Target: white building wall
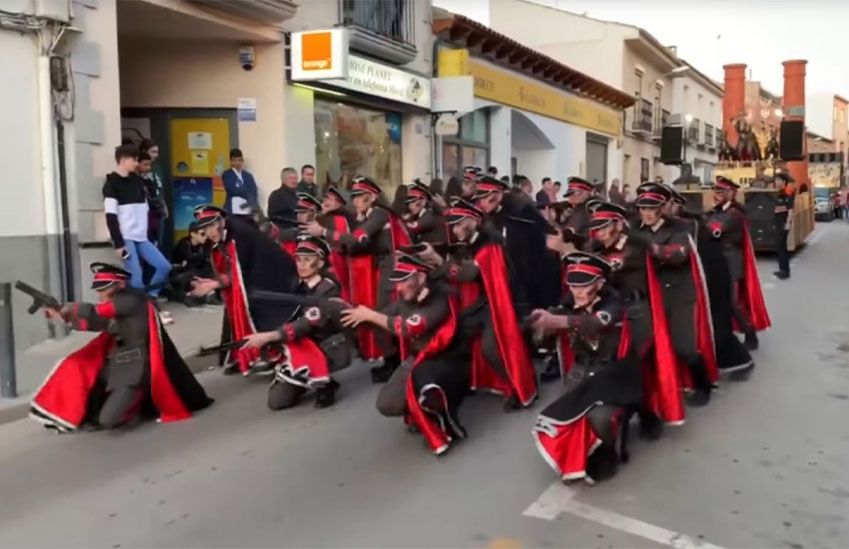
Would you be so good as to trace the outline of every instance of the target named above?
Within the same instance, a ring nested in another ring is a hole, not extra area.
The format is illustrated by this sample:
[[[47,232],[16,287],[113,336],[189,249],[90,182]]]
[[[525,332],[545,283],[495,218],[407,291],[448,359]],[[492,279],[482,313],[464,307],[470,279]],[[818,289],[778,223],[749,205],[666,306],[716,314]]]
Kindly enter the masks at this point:
[[[497,168],[499,174],[507,174],[514,175],[511,170],[512,148],[512,111],[511,107],[499,106],[491,102],[475,98],[476,106],[495,105],[490,111],[490,165]]]
[[[808,94],[806,98],[805,122],[808,130],[820,135],[829,139],[834,139],[834,95],[820,92]]]

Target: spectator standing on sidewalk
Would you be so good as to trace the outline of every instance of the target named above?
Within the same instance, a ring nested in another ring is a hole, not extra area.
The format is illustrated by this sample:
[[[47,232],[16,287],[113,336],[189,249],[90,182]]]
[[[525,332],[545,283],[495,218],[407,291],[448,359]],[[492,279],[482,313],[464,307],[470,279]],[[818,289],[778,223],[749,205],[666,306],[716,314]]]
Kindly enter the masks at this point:
[[[130,283],[133,288],[144,288],[141,260],[145,262],[155,270],[149,284],[155,285],[165,282],[171,269],[171,265],[154,244],[148,240],[148,216],[149,210],[147,194],[144,181],[136,172],[139,154],[133,145],[121,145],[115,150],[116,170],[107,175],[103,188],[104,206],[107,225],[116,253],[124,260],[125,269],[131,273]],[[161,289],[156,287],[149,292],[152,297],[158,297]]]
[[[148,228],[149,240],[162,249],[163,227],[164,222],[169,216],[168,208],[165,201],[163,181],[161,175],[156,171],[160,168],[157,162],[159,155],[159,146],[152,140],[144,137],[139,146],[139,167],[138,172],[145,181],[145,186],[148,197],[149,212],[148,219]]]
[[[224,204],[225,211],[249,223],[253,224],[251,212],[253,208],[258,207],[258,189],[253,175],[244,168],[244,157],[241,149],[232,149],[229,154],[230,158],[231,168],[223,172],[222,177],[223,183],[226,193],[226,198]]]
[[[315,167],[309,164],[304,164],[301,169],[301,179],[297,185],[297,193],[307,193],[317,198],[321,196],[318,184],[315,183]]]
[[[296,214],[295,210],[298,203],[297,191],[298,179],[297,171],[292,167],[286,167],[281,172],[281,186],[269,195],[267,212],[268,218],[277,223],[284,221],[288,223],[293,223],[296,218]]]
[[[775,246],[778,263],[778,271],[773,274],[778,278],[784,280],[790,277],[789,252],[787,248],[787,240],[792,224],[795,194],[791,184],[793,180],[789,174],[782,173],[775,176],[775,186],[777,194],[774,210],[774,229],[776,240]]]

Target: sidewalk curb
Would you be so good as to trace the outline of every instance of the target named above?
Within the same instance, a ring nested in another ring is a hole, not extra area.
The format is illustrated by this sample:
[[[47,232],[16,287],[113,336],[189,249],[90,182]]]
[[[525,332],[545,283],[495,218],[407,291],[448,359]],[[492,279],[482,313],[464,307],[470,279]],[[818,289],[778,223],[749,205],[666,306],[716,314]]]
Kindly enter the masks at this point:
[[[0,406],[0,426],[26,418],[28,416],[30,407],[30,401],[32,394],[22,395],[14,399],[8,399],[14,402],[5,406]],[[205,371],[209,371],[208,366],[199,360],[194,360],[197,349],[180,354],[186,363],[194,375]],[[217,343],[210,343],[211,346]]]

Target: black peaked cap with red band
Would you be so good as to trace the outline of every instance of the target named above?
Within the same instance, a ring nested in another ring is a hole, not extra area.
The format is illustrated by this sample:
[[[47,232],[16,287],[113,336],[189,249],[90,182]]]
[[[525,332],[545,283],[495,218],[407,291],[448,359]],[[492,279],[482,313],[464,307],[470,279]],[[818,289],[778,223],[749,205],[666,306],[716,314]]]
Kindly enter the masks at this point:
[[[348,201],[347,194],[346,192],[341,190],[334,186],[329,186],[326,191],[326,195],[332,195],[338,199],[343,205],[347,205]]]
[[[565,192],[565,196],[568,196],[576,191],[585,191],[591,193],[594,189],[593,185],[585,179],[576,176],[572,176],[567,179],[567,188]]]
[[[446,221],[449,225],[458,223],[464,219],[473,219],[479,222],[484,218],[484,212],[472,203],[460,197],[452,199],[450,207],[445,213],[445,217]]]
[[[646,182],[638,186],[636,190],[637,196],[635,202],[636,207],[651,208],[657,208],[661,207],[671,199],[672,195],[668,187],[662,184],[650,182]]]
[[[510,187],[508,183],[496,178],[486,175],[478,177],[475,198],[481,198],[486,196],[493,192],[499,191],[504,192],[508,191]]]
[[[469,179],[476,180],[481,170],[479,167],[473,166],[465,166],[463,169],[463,175],[464,179]]]
[[[318,212],[321,208],[321,202],[314,196],[308,193],[301,192],[297,194],[298,201],[294,211],[299,212]]]
[[[433,196],[429,188],[425,184],[417,180],[409,186],[407,191],[407,195],[405,199],[405,203],[411,203],[417,201],[415,200],[423,199],[428,202],[432,200]]]
[[[330,246],[323,238],[311,236],[299,237],[297,244],[295,255],[304,255],[317,256],[322,259],[326,259],[330,253]]]
[[[352,197],[364,194],[371,194],[378,197],[382,192],[381,188],[373,179],[362,176],[355,176],[353,182],[350,193]]]
[[[90,269],[94,276],[91,288],[98,291],[106,289],[120,282],[127,282],[131,276],[130,272],[122,268],[111,264],[100,262],[94,262],[90,264]]]
[[[730,179],[726,177],[722,176],[716,176],[715,189],[718,190],[728,190],[735,191],[739,189],[739,185],[734,182]]]
[[[389,280],[393,282],[400,282],[408,278],[416,273],[426,273],[431,270],[430,266],[414,256],[403,252],[396,252],[394,267],[389,276]]]
[[[585,286],[591,284],[600,279],[606,278],[611,270],[611,265],[602,258],[596,255],[584,252],[576,252],[568,253],[564,259],[566,266],[566,282],[571,286]]]
[[[674,202],[680,205],[685,205],[687,201],[685,197],[671,185],[666,184],[666,186],[670,193],[671,199]]]
[[[193,213],[198,225],[198,229],[202,228],[214,222],[224,218],[226,215],[226,211],[219,207],[209,204],[201,204],[194,208]]]
[[[586,205],[591,214],[589,226],[590,230],[600,229],[615,221],[619,221],[626,222],[626,218],[627,212],[624,207],[613,203],[598,200],[594,200]]]

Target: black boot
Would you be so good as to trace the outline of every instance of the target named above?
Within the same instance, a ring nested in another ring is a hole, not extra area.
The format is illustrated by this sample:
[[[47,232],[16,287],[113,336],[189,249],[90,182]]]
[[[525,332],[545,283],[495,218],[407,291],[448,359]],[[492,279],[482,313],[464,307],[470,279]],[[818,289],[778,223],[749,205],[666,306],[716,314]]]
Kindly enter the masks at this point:
[[[751,351],[759,349],[759,341],[756,333],[753,331],[745,334],[744,346],[745,346],[747,350]]]
[[[320,409],[329,407],[335,404],[336,399],[335,396],[336,392],[340,386],[338,382],[334,380],[330,380],[330,382],[317,389],[314,407]]]
[[[545,383],[553,381],[561,377],[560,364],[558,355],[554,352],[546,359],[544,368],[540,375],[540,380]]]
[[[521,403],[519,400],[518,396],[514,394],[506,401],[503,406],[503,410],[508,413],[520,410],[522,407]]]
[[[749,379],[755,366],[754,361],[750,365],[745,368],[740,369],[734,371],[729,374],[729,379],[733,381],[745,381]]]
[[[691,407],[705,407],[710,401],[710,389],[698,388],[692,392],[687,394],[686,399],[686,404]]]
[[[689,406],[696,407],[701,407],[707,405],[710,400],[712,385],[709,379],[707,371],[707,367],[701,356],[690,358],[688,365],[694,387],[694,391],[687,395],[686,402]]]
[[[372,381],[374,383],[386,383],[400,364],[400,357],[396,355],[384,357],[383,363],[379,366],[372,368],[370,372]]]
[[[664,426],[663,423],[657,415],[649,411],[644,411],[639,413],[640,434],[641,438],[648,440],[657,440],[662,435]]]
[[[619,457],[613,447],[607,444],[601,444],[589,458],[587,463],[586,472],[587,476],[594,482],[600,482],[612,478],[618,472],[619,462]]]

